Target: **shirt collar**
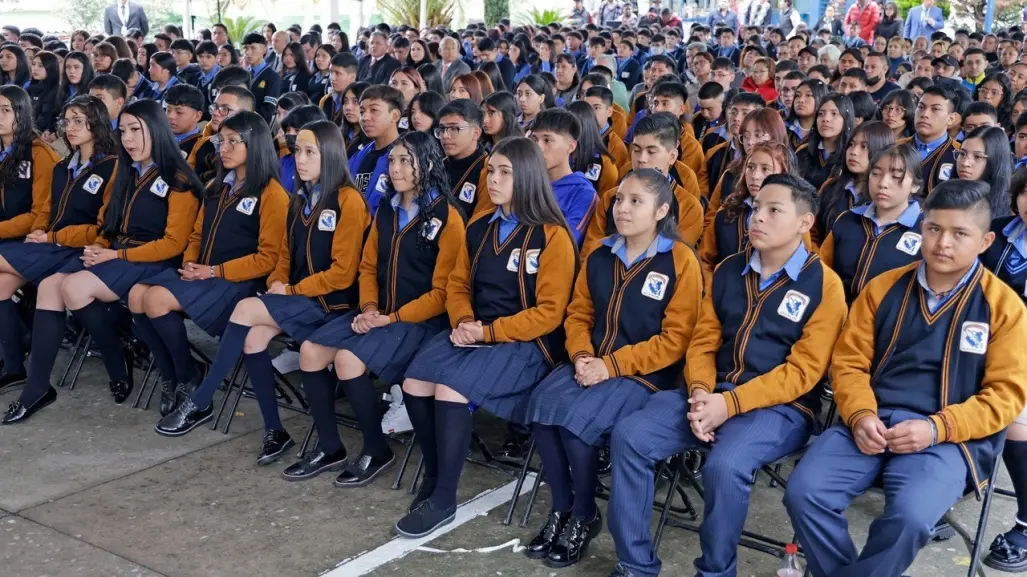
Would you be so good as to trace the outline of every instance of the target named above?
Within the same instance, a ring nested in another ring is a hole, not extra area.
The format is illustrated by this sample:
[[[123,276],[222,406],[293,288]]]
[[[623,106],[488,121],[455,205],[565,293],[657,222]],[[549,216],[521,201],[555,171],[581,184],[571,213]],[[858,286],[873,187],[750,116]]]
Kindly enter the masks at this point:
[[[165,94],[169,88],[178,83],[178,80],[176,76],[172,76],[164,87],[164,89],[159,93],[161,94]]]
[[[76,150],[70,160],[68,166],[73,175],[76,176],[82,172],[85,168],[89,167],[91,163],[91,159],[87,159],[83,164],[81,157],[80,151]]]
[[[626,267],[630,267],[636,262],[644,258],[651,258],[660,253],[665,253],[671,251],[674,244],[673,240],[662,235],[657,235],[646,250],[641,254],[636,257],[634,261],[629,262],[627,255],[626,239],[617,233],[602,240],[602,244],[610,248],[611,252],[621,260]]]
[[[956,292],[969,282],[969,280],[976,271],[980,263],[979,260],[975,260],[974,264],[960,280],[951,291],[947,292],[943,297],[934,292],[929,286],[926,277],[926,265],[924,261],[921,261],[917,270],[917,279],[922,288],[932,297],[941,299],[942,301]]]
[[[1,151],[0,152],[0,163],[2,163],[11,153],[13,149],[13,142],[12,144]]]
[[[845,188],[850,194],[855,202],[859,202],[860,194],[858,189],[853,181],[850,181]]]
[[[142,176],[154,166],[154,162],[151,161],[144,165],[139,162],[133,162],[132,166],[135,170],[138,178]]]
[[[199,133],[199,129],[195,127],[191,131],[187,132],[180,135],[175,135],[177,142],[181,143],[183,140]]]
[[[200,80],[201,84],[205,85],[211,82],[218,71],[220,71],[220,65],[215,65],[210,72],[204,73],[201,68],[200,75]]]
[[[929,154],[944,144],[949,137],[946,131],[941,137],[933,141],[926,143],[922,142],[918,135],[914,135],[914,143],[920,153],[927,152]]]
[[[786,262],[783,268],[778,271],[777,275],[782,271],[789,276],[792,281],[797,281],[804,265],[809,255],[804,243],[800,242],[796,250],[789,258]],[[742,276],[747,274],[752,270],[762,277],[762,264],[759,250],[754,250],[747,265],[742,272]]]
[[[251,77],[255,78],[267,67],[267,63],[264,59],[256,65],[252,66],[250,70],[251,72]]]
[[[226,174],[224,178],[223,183],[229,186],[233,195],[237,190],[237,185],[240,186],[245,182],[243,181],[236,183],[236,171],[233,169]]]
[[[921,211],[919,202],[914,200],[909,202],[906,208],[894,221],[886,222],[880,220],[876,213],[876,206],[871,203],[852,208],[853,213],[869,219],[879,227],[883,227],[894,222],[908,229],[915,227]]]
[[[511,213],[506,215],[501,207],[497,207],[497,210],[489,220],[490,223],[500,220],[506,223],[515,224],[520,223],[515,214]]]
[[[1009,243],[1013,246],[1022,257],[1027,258],[1027,224],[1018,216],[1010,221],[1001,231],[1003,235],[1007,238]]]

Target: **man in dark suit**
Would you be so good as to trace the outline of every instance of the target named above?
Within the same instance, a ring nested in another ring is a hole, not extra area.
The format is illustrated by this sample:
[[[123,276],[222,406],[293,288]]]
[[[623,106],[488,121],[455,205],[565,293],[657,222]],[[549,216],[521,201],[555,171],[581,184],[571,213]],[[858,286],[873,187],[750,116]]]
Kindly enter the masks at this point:
[[[377,30],[371,35],[369,46],[369,53],[360,60],[358,66],[358,80],[368,82],[372,84],[387,84],[393,72],[400,67],[400,63],[388,53],[389,47],[388,37],[384,32]]]
[[[127,0],[117,0],[116,2],[106,7],[104,14],[104,28],[107,35],[117,35],[126,36],[130,28],[138,28],[145,36],[149,29],[148,20],[142,5],[132,3]]]
[[[460,48],[460,44],[457,39],[447,36],[440,41],[440,54],[439,71],[442,76],[444,93],[448,95],[452,83],[454,79],[460,76],[471,73],[470,67],[461,59]]]

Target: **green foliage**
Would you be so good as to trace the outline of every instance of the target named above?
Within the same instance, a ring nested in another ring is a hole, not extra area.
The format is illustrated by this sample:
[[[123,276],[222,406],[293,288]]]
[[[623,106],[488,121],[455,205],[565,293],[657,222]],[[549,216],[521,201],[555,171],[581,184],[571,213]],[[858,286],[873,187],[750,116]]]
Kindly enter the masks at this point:
[[[255,18],[244,16],[233,18],[225,17],[222,21],[228,31],[229,37],[237,46],[241,43],[243,39],[248,33],[258,31],[262,25]]]
[[[501,19],[509,17],[509,0],[484,0],[484,20],[487,26],[493,26],[498,23]]]
[[[61,17],[69,26],[71,30],[103,30],[103,13],[110,0],[77,0],[73,2],[64,2],[60,3],[59,13]]]
[[[897,0],[897,4],[899,8],[902,18],[905,19],[912,8],[922,5],[922,0]],[[938,0],[935,5],[941,9],[946,20],[952,11],[949,0]]]
[[[544,26],[554,22],[561,23],[568,17],[561,10],[555,9],[546,9],[540,10],[536,8],[532,8],[521,15],[519,19],[523,24],[529,24],[537,27]]]
[[[378,8],[384,17],[385,21],[395,26],[402,24],[418,27],[420,22],[420,0],[377,0]],[[444,26],[449,27],[453,22],[456,4],[453,0],[427,0],[426,7],[426,23],[428,27]]]

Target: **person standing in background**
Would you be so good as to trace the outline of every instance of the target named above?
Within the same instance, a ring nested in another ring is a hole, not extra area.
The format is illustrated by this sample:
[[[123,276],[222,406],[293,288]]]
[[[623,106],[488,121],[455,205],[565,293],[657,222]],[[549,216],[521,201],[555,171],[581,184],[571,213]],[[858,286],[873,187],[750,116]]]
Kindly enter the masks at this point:
[[[860,37],[868,44],[872,44],[874,35],[875,28],[881,19],[881,10],[879,5],[873,0],[858,0],[848,10],[844,23],[847,29],[854,22],[859,24],[860,30]]]
[[[143,7],[138,4],[132,3],[127,0],[118,0],[105,8],[104,17],[104,30],[107,35],[127,35],[129,28],[137,28],[142,32],[144,37],[148,33],[149,27],[148,20]]]
[[[942,10],[936,6],[934,0],[923,0],[922,5],[913,7],[908,12],[903,31],[903,37],[916,40],[915,39],[921,36],[930,38],[934,32],[940,31],[944,24],[944,18]]]

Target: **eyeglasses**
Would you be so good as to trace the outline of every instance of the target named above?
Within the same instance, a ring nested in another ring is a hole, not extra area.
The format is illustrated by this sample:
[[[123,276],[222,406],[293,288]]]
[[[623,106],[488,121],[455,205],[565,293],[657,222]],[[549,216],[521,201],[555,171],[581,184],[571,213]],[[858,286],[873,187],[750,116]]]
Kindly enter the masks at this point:
[[[62,119],[56,122],[57,129],[65,133],[69,127],[75,128],[77,130],[87,127],[88,123],[86,119],[82,118],[74,118],[70,119]]]
[[[769,136],[767,132],[761,131],[749,131],[741,134],[739,138],[742,143],[749,142],[759,142],[766,139]]]
[[[1003,94],[1002,89],[991,89],[979,88],[978,93],[981,97],[988,98],[1001,98]]]
[[[238,111],[226,105],[219,105],[211,104],[209,110],[211,114],[220,113],[223,115],[228,115]]]
[[[975,163],[986,162],[988,158],[987,153],[977,152],[970,152],[962,150],[956,150],[954,153],[954,159],[958,162],[964,158],[968,157]]]
[[[471,130],[472,126],[439,126],[434,131],[434,135],[438,138],[442,138],[450,135],[451,134],[457,135],[462,132],[467,130]]]
[[[219,135],[217,138],[217,142],[221,148],[228,150],[233,150],[241,145],[245,145],[245,141],[240,137],[236,137],[224,138]]]
[[[898,106],[893,105],[889,105],[882,108],[882,112],[887,113],[894,113],[902,115],[906,114],[906,109]]]

